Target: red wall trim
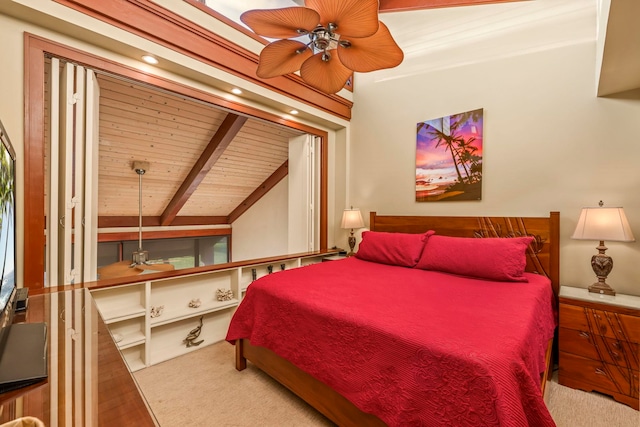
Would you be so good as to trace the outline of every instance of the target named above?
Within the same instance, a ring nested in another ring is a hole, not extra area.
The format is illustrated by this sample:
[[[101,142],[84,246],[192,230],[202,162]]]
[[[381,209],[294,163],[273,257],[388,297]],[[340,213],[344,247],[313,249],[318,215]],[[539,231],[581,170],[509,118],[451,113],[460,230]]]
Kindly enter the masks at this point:
[[[352,102],[336,95],[325,94],[306,84],[299,75],[293,74],[266,79],[260,79],[256,75],[258,55],[221,37],[214,33],[148,0],[52,0],[58,3],[145,38],[266,88],[344,119],[350,120]]]
[[[143,240],[179,238],[184,237],[200,237],[224,235],[231,237],[232,233],[231,228],[226,228],[224,229],[187,230],[148,231],[143,231],[142,236]],[[113,233],[98,233],[98,242],[129,241],[138,240],[139,236],[138,232],[117,232]]]
[[[175,226],[211,225],[228,225],[227,217],[219,216],[180,216],[170,225]],[[98,219],[98,228],[134,227],[139,227],[139,216],[100,216]],[[143,216],[143,227],[157,226],[161,226],[161,216]]]
[[[23,287],[35,289],[42,288],[44,284],[45,239],[44,172],[44,75],[44,56],[38,42],[25,33],[24,40],[24,95],[25,99],[24,108],[24,123],[25,128],[24,143],[24,226]]]

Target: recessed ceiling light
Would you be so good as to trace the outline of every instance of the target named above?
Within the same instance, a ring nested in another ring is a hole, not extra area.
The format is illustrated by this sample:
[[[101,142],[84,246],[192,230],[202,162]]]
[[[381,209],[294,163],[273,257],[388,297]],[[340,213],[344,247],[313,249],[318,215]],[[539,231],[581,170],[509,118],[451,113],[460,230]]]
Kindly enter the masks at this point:
[[[141,58],[146,62],[153,65],[158,64],[159,61],[154,57],[150,55],[145,55]]]
[[[299,113],[298,110],[292,109],[288,112],[291,114],[296,115]]]
[[[234,88],[230,91],[234,94],[238,95],[242,94],[242,90],[241,90],[238,88]]]

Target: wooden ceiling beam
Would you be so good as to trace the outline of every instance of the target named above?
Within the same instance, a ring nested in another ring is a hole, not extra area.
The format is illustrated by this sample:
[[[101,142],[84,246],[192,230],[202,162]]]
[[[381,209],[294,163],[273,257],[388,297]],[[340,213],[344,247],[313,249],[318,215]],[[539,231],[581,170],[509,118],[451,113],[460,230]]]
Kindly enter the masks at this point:
[[[231,224],[238,218],[262,197],[272,189],[278,183],[285,177],[288,175],[288,159],[269,177],[257,188],[241,203],[231,212],[227,218],[227,223]]]
[[[161,226],[167,226],[172,224],[177,215],[180,210],[188,200],[235,137],[247,120],[247,117],[229,113],[224,120],[178,190],[161,215]]]
[[[379,12],[394,12],[414,10],[438,8],[449,7],[466,6],[495,3],[502,3],[518,1],[529,1],[527,0],[379,0]]]

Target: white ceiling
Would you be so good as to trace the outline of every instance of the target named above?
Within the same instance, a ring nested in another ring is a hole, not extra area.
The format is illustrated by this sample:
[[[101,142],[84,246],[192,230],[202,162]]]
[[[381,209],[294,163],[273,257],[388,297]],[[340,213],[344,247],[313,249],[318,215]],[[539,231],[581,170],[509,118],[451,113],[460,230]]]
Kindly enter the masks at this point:
[[[403,78],[408,76],[519,55],[578,43],[595,42],[596,0],[538,0],[452,8],[445,8],[382,14],[380,19],[388,26],[393,36],[405,53],[405,59],[402,64],[394,69],[378,71],[363,79],[356,79],[357,83]]]
[[[640,0],[532,0],[516,2],[386,13],[380,15],[380,19],[388,26],[394,38],[405,54],[405,59],[398,68],[374,72],[359,80],[359,83],[401,78],[434,70],[443,69],[569,45],[596,41],[600,36],[603,61],[600,70],[594,63],[594,73],[600,73],[597,95],[603,96],[640,87],[640,27],[636,22],[640,12]],[[206,4],[237,22],[241,13],[246,10],[253,9],[291,7],[305,4],[303,0],[206,0]],[[597,35],[598,8],[611,3],[609,19],[600,20],[607,25],[600,25],[601,34]]]

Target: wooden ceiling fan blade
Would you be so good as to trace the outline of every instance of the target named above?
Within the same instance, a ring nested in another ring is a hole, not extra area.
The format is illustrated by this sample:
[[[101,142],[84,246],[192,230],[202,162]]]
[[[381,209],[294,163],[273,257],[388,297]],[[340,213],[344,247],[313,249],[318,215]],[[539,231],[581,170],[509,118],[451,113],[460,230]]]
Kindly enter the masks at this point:
[[[115,278],[131,276],[137,275],[142,272],[132,267],[132,262],[128,260],[118,262],[114,263],[98,268],[97,272],[99,280],[102,280]]]
[[[379,30],[372,36],[364,38],[349,38],[350,47],[345,47],[339,44],[337,49],[340,60],[345,67],[357,72],[368,72],[388,68],[392,68],[398,65],[403,61],[404,55],[402,51],[396,43],[385,24],[380,22]]]
[[[334,23],[338,27],[335,32],[341,35],[341,37],[367,37],[373,35],[378,29],[378,0],[306,0],[305,5],[309,8],[314,9],[319,12],[320,22],[326,28],[329,23]]]
[[[175,270],[175,268],[173,264],[167,263],[159,263],[155,264],[139,264],[132,267],[140,272],[142,272],[147,270],[160,271],[171,271]]]
[[[256,73],[259,78],[270,78],[286,74],[292,73],[299,70],[303,62],[313,54],[310,48],[307,48],[305,44],[294,40],[288,40],[286,39],[273,42],[266,46],[261,52],[258,67]]]
[[[317,53],[306,60],[301,66],[300,73],[303,80],[311,86],[325,93],[332,94],[341,90],[352,73],[352,71],[344,66],[340,61],[334,49],[331,53],[331,58],[327,61],[322,60],[323,52]]]
[[[241,21],[257,34],[264,37],[279,39],[293,38],[301,35],[300,30],[310,32],[317,26],[320,21],[320,15],[315,10],[304,7],[289,7],[280,9],[250,10],[243,13],[240,17]]]

